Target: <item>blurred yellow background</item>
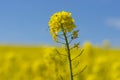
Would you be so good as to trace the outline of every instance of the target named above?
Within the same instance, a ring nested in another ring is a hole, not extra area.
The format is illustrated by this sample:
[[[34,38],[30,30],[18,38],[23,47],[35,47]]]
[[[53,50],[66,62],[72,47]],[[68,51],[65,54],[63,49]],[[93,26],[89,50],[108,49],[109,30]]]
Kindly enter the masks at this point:
[[[63,80],[69,80],[68,66],[66,56],[61,55],[56,52],[56,48],[51,46],[2,46],[4,45],[0,46],[0,80],[61,80],[63,77]],[[72,62],[74,75],[75,74],[79,72],[87,65],[87,68],[81,73],[74,77],[75,80],[120,80],[120,49],[111,48],[109,45],[97,46],[97,47],[92,45],[90,42],[86,42],[80,49],[75,49],[71,50],[71,52],[72,58],[79,54],[83,47],[84,51],[81,56],[77,58]],[[66,54],[64,48],[62,47],[57,47],[57,50],[62,54]]]

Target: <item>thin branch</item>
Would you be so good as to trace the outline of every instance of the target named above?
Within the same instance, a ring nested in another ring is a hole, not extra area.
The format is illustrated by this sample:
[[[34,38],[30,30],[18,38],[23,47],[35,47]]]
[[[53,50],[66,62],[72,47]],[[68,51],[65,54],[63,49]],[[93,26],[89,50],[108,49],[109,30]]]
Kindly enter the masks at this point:
[[[57,76],[59,80],[63,80],[63,79],[62,75],[57,73]]]
[[[74,44],[75,45],[70,48],[71,49],[73,49],[77,47],[75,46],[76,44],[79,48],[80,42],[78,42],[78,43]]]
[[[67,36],[67,38],[71,37],[73,34],[71,34]]]
[[[65,46],[65,43],[57,41],[57,43],[64,44]]]
[[[87,67],[87,64],[81,71],[73,75],[73,77],[74,77],[83,72]]]
[[[65,39],[59,35],[57,35],[58,37],[59,38],[63,40]]]
[[[83,54],[84,49],[82,49],[82,50],[79,55],[78,55],[71,60],[72,61],[76,59],[77,57],[81,56],[82,52]]]
[[[72,38],[69,42],[69,45],[73,40]]]
[[[65,34],[60,34],[58,35],[63,36]]]
[[[74,47],[73,45],[70,49],[70,50],[74,49]]]
[[[62,54],[56,49],[55,49],[58,54],[61,55],[66,56],[68,55]]]
[[[73,69],[77,67],[79,65],[80,61],[78,61],[77,65],[76,63]]]
[[[60,74],[60,79],[63,80],[63,78]]]

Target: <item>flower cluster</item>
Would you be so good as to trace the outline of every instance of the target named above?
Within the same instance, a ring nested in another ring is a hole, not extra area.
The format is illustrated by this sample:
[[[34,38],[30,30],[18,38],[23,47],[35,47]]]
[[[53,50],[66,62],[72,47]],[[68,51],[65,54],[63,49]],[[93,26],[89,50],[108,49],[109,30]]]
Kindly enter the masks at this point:
[[[71,13],[63,11],[59,12],[58,12],[52,15],[48,24],[50,29],[50,32],[54,40],[57,41],[57,36],[59,32],[63,30],[65,33],[70,32],[75,28],[74,20],[71,16]]]
[[[74,30],[76,31],[73,31],[71,38],[71,39],[75,39],[78,38],[78,34],[79,30]]]

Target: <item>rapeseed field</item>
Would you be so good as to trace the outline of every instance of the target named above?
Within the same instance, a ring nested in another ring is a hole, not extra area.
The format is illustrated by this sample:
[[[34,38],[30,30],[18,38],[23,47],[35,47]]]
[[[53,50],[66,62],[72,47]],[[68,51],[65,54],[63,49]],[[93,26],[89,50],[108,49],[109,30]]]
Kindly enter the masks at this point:
[[[63,47],[59,47],[45,46],[2,46],[4,45],[0,46],[0,80],[69,80],[69,73],[68,69],[66,56],[63,54],[67,54],[66,53]],[[73,64],[73,71],[74,73],[78,73],[78,75],[74,76],[74,79],[77,80],[120,80],[120,50],[118,49],[107,47],[96,47],[89,43],[85,43],[83,47],[77,49],[73,49],[71,52],[72,57],[76,56],[83,48],[84,50],[80,57],[77,58],[73,61],[72,66]],[[77,72],[80,72],[87,64],[87,67],[83,72],[79,73]],[[60,54],[55,50],[57,49],[60,53]]]

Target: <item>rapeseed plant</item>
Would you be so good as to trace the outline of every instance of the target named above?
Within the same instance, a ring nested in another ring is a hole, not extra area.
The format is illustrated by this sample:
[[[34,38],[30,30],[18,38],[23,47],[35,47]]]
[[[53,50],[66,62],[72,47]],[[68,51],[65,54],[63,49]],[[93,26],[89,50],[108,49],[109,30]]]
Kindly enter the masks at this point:
[[[72,61],[76,58],[80,56],[83,51],[82,49],[81,53],[72,59],[71,56],[71,51],[73,48],[77,48],[79,47],[79,43],[75,43],[74,46],[71,47],[70,44],[74,39],[78,38],[78,34],[79,30],[74,30],[74,29],[76,26],[74,22],[74,19],[72,17],[70,12],[62,11],[61,12],[57,12],[52,15],[48,23],[48,25],[50,29],[50,33],[52,36],[55,42],[60,43],[65,45],[65,48],[67,52],[68,53],[63,55],[67,56],[68,60],[70,75],[70,80],[73,80],[73,77],[79,74],[77,73],[78,74],[73,74],[73,72]],[[61,53],[57,51],[57,52],[61,54]],[[64,41],[59,40],[61,39]]]

